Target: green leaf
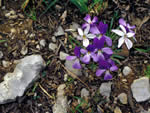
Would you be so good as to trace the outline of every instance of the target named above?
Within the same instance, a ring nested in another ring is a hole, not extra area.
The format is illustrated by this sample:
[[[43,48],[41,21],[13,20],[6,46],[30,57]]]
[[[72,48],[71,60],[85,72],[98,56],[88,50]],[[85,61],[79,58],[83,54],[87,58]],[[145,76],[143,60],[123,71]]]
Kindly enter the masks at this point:
[[[148,65],[146,70],[144,72],[146,76],[150,78],[150,65]]]
[[[112,57],[114,58],[125,59],[125,57],[115,54],[113,54]]]
[[[146,53],[150,51],[150,48],[147,49],[135,48],[137,51]]]
[[[0,43],[6,42],[6,40],[0,40]]]
[[[70,2],[74,4],[77,8],[78,7],[81,13],[87,13],[88,12],[88,8],[87,4],[88,0],[70,0]]]
[[[49,0],[49,3],[51,4],[49,4],[44,0],[43,1],[47,6],[46,10],[40,15],[40,17],[44,15],[50,8],[56,4],[56,2],[60,1],[58,0]]]

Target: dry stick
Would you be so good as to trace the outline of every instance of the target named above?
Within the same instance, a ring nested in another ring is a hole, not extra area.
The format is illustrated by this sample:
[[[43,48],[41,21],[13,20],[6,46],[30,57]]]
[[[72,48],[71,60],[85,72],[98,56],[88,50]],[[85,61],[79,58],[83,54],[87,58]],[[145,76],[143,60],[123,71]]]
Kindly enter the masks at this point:
[[[65,47],[64,43],[60,40],[59,40],[61,44],[62,44],[64,48],[66,53],[68,53],[68,49]]]
[[[104,113],[104,111],[98,104],[97,107],[102,111],[100,112]]]
[[[131,106],[132,113],[136,113],[135,110],[135,109],[132,96],[131,89],[129,89],[128,93],[128,97],[130,108]]]
[[[54,97],[49,94],[39,83],[39,86],[42,90],[50,99],[54,99]]]
[[[77,79],[86,86],[89,90],[91,93],[91,90],[89,86],[85,83],[78,77],[76,76],[78,75],[76,75],[70,71],[62,64],[61,63],[62,66],[71,76],[72,77],[76,79]]]

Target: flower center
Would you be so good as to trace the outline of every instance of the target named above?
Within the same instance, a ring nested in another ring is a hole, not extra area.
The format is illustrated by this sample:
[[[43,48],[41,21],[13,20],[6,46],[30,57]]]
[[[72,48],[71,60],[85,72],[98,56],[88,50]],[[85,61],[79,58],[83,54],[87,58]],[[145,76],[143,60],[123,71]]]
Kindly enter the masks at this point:
[[[83,35],[83,39],[86,39],[86,35]]]
[[[98,51],[98,54],[102,53],[101,52],[100,48]]]
[[[127,38],[127,35],[125,33],[124,38]]]
[[[89,24],[92,24],[92,21],[90,21]]]
[[[92,53],[88,51],[88,54],[90,54]]]
[[[102,34],[99,34],[98,37],[99,40],[102,36]]]

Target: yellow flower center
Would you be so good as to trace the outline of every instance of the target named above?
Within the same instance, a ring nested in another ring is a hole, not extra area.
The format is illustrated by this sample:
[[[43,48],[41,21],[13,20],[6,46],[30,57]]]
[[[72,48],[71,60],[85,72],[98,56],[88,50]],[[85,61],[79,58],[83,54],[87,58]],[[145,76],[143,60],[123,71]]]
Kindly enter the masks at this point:
[[[86,37],[87,36],[83,35],[83,39],[86,39]]]

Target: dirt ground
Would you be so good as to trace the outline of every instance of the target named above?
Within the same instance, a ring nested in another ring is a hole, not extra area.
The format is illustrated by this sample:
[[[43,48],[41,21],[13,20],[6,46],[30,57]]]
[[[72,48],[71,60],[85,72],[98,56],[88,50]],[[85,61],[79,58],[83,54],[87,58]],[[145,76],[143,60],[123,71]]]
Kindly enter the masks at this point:
[[[67,0],[62,0],[56,3],[57,7],[53,7],[41,16],[40,16],[45,9],[44,4],[40,4],[36,9],[37,13],[37,20],[35,21],[29,18],[24,12],[21,8],[22,3],[23,5],[24,0],[4,0],[2,6],[0,10],[0,40],[6,40],[0,43],[0,50],[4,53],[3,57],[0,61],[0,81],[2,81],[5,74],[9,72],[12,72],[15,66],[13,62],[24,57],[25,56],[33,54],[40,54],[44,59],[47,63],[45,70],[41,73],[41,77],[31,88],[27,90],[24,96],[20,97],[14,102],[4,105],[0,105],[0,113],[52,113],[52,106],[55,104],[57,87],[63,83],[67,84],[66,95],[68,96],[68,100],[71,100],[70,108],[74,109],[77,105],[77,99],[74,98],[74,96],[80,96],[80,92],[82,88],[88,88],[84,85],[86,84],[90,87],[90,97],[88,101],[90,102],[89,108],[82,106],[81,109],[84,113],[97,113],[97,104],[103,109],[104,113],[113,113],[115,107],[118,106],[122,111],[122,113],[139,113],[141,109],[147,110],[150,105],[150,102],[137,103],[132,96],[130,86],[133,81],[134,80],[140,77],[145,76],[144,73],[148,64],[150,64],[150,52],[146,53],[138,51],[134,48],[139,48],[143,49],[150,48],[150,0],[112,0],[105,1],[109,4],[106,8],[97,14],[91,12],[91,15],[97,15],[101,20],[105,20],[106,23],[110,24],[111,19],[116,11],[119,13],[119,16],[124,18],[133,25],[136,25],[136,35],[137,43],[135,43],[133,48],[128,52],[127,50],[123,50],[117,54],[124,56],[126,59],[119,59],[120,64],[117,64],[119,71],[115,73],[113,79],[112,78],[113,83],[111,95],[111,99],[107,104],[104,98],[97,93],[98,88],[102,83],[107,82],[100,78],[96,77],[94,72],[88,71],[90,77],[82,76],[80,78],[85,84],[81,83],[79,80],[70,78],[71,82],[64,82],[64,75],[68,72],[63,68],[64,62],[59,59],[59,52],[63,51],[69,54],[73,52],[73,49],[69,48],[70,42],[65,43],[65,39],[71,34],[65,32],[65,36],[56,37],[56,44],[59,46],[56,52],[49,51],[48,44],[52,42],[52,37],[58,26],[61,25],[65,29],[69,28],[73,21],[80,24],[83,23],[83,18],[86,14],[81,14],[79,10],[72,4]],[[127,105],[120,104],[119,102],[114,103],[115,98],[122,92],[125,92],[128,96],[129,101]],[[132,73],[126,77],[119,75],[125,65],[132,67]],[[37,46],[42,39],[46,40],[46,46],[40,49],[41,50],[37,49]],[[16,11],[15,12],[17,17],[7,17],[6,14],[12,10]],[[9,67],[3,67],[2,62],[3,60],[11,62]],[[48,93],[55,98],[50,98],[43,92],[42,88],[44,88]],[[28,48],[27,54],[23,55],[21,52],[22,48]],[[67,15],[64,20],[61,17],[65,10],[67,11]],[[117,19],[113,26],[114,29],[119,24]],[[40,1],[35,1],[36,7]],[[76,86],[73,82],[77,82]],[[33,91],[34,87],[36,89]]]

